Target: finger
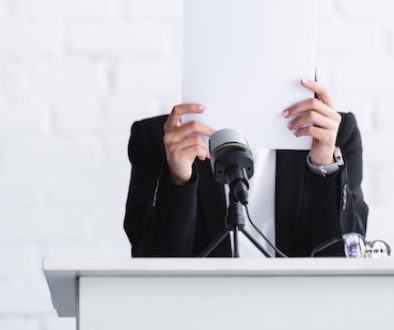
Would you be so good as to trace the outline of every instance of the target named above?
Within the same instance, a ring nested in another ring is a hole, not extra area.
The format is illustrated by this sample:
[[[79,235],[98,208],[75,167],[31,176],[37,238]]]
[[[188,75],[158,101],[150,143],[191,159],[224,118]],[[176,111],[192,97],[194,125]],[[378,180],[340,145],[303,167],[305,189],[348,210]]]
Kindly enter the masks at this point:
[[[181,118],[184,114],[191,113],[202,113],[205,109],[204,105],[198,104],[179,104],[181,105],[176,105],[172,110],[164,126],[165,130],[166,131],[171,129],[177,127],[179,123]]]
[[[332,108],[334,108],[334,105],[332,100],[325,85],[322,84],[318,82],[304,78],[301,81],[302,85],[316,93],[319,99],[327,105]]]
[[[334,130],[337,129],[337,123],[329,118],[324,116],[319,113],[315,111],[308,111],[298,117],[292,122],[288,125],[288,128],[292,130],[296,130],[300,128],[312,125],[315,126],[326,129]]]
[[[327,135],[327,130],[325,130],[325,129],[313,126],[308,126],[310,127],[306,127],[298,129],[294,134],[298,137],[305,136],[310,136],[320,141],[325,139]]]
[[[206,160],[204,159],[208,158],[208,154],[207,149],[200,145],[193,145],[178,151],[179,154],[180,152],[180,156],[178,157],[184,157],[187,159],[193,160],[194,159],[197,157],[201,160]]]
[[[214,133],[214,129],[200,122],[196,121],[191,121],[171,131],[164,136],[164,140],[165,144],[170,144],[178,142],[193,134],[198,134],[209,137]]]
[[[206,151],[209,159],[209,150],[208,146],[203,140],[200,136],[194,136],[173,144],[168,147],[168,151],[171,153],[175,153],[183,150],[193,146],[199,146],[203,147]]]
[[[301,102],[294,105],[287,109],[283,112],[283,116],[286,118],[291,117],[300,113],[313,110],[320,113],[324,116],[329,117],[333,116],[337,113],[335,111],[321,101],[315,98],[313,98]]]

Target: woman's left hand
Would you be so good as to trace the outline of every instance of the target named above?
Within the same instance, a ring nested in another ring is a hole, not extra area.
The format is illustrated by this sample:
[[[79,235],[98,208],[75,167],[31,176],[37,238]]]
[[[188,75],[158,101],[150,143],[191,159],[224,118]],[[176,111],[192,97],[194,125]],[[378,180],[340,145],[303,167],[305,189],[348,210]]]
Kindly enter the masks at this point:
[[[294,105],[284,111],[282,115],[286,118],[290,118],[296,115],[300,115],[289,124],[288,128],[293,131],[296,136],[309,136],[313,137],[313,142],[311,150],[311,157],[313,162],[318,165],[327,165],[333,163],[333,158],[338,130],[342,119],[341,115],[337,112],[325,86],[312,80],[302,79],[301,82],[303,86],[315,92],[318,98],[312,98]]]

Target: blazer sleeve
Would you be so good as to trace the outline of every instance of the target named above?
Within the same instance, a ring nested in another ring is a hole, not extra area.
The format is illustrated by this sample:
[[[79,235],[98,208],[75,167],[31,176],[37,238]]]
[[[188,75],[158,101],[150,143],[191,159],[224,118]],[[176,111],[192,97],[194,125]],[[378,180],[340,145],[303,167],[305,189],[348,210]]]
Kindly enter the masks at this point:
[[[132,168],[124,222],[124,228],[132,247],[132,257],[190,256],[192,252],[197,210],[197,190],[198,176],[195,170],[190,183],[182,186],[172,183],[167,174],[166,160],[161,150],[162,144],[162,128],[150,127],[144,120],[133,124],[128,149],[129,158]]]
[[[308,205],[309,213],[308,227],[310,228],[310,236],[314,247],[335,237],[341,236],[346,233],[352,232],[356,232],[365,236],[367,227],[368,207],[364,200],[361,185],[363,174],[362,146],[361,137],[354,114],[353,113],[342,114],[342,120],[337,139],[337,144],[341,149],[345,164],[338,172],[331,176],[324,178],[314,174],[307,168],[307,179],[309,187],[309,201]],[[339,251],[343,252],[342,244]]]

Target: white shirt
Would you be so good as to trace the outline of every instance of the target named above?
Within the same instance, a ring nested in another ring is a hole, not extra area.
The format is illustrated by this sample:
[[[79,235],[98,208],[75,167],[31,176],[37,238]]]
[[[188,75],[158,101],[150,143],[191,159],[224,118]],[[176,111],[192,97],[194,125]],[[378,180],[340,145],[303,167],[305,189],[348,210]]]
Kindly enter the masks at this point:
[[[249,196],[249,202],[248,207],[251,218],[256,225],[270,241],[275,246],[275,193],[276,171],[276,154],[275,150],[261,149],[252,150],[254,161],[254,174],[250,181]],[[256,257],[265,257],[242,233],[239,233],[239,253],[240,257],[254,258]],[[245,230],[249,232],[272,256],[275,256],[274,251],[257,232],[252,226],[248,220],[246,220]],[[228,189],[226,185],[226,197],[228,200]],[[233,247],[233,237],[231,233],[231,241]]]

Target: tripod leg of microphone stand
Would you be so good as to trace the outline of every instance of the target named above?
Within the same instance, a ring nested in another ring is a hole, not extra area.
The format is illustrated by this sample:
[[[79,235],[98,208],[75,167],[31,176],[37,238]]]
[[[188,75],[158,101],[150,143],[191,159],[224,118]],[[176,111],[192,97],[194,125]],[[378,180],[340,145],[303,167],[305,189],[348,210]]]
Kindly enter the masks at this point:
[[[234,248],[233,257],[235,258],[239,258],[239,249],[238,238],[239,230],[237,226],[234,226],[233,235]]]
[[[200,257],[206,257],[219,245],[230,232],[231,230],[231,228],[225,228],[214,240],[199,256]]]
[[[245,229],[241,229],[241,232],[253,243],[255,247],[259,250],[268,258],[272,258],[272,256],[250,235]]]

